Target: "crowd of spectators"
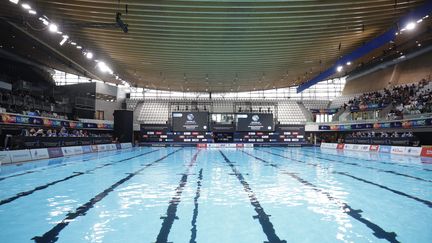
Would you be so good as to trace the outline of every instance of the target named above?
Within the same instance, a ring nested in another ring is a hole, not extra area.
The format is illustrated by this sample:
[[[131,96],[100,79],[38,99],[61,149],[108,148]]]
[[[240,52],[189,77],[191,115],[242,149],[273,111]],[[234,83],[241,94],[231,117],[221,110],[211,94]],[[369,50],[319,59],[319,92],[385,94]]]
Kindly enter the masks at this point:
[[[404,133],[395,132],[391,133],[385,132],[376,133],[373,131],[369,132],[353,132],[353,133],[348,135],[347,137],[352,138],[413,138],[414,136],[412,132],[402,132]]]
[[[25,128],[21,130],[21,136],[40,137],[109,137],[112,135],[108,134],[98,134],[89,132],[85,130],[72,130],[68,131],[65,127],[63,127],[59,130],[55,129],[49,129],[45,130],[42,128],[31,128],[29,129]]]
[[[343,108],[368,106],[375,105],[375,107],[383,108],[391,104],[392,108],[388,114],[388,119],[401,119],[405,115],[412,115],[432,112],[432,93],[431,89],[424,87],[429,84],[429,80],[424,79],[419,82],[414,84],[396,86],[390,89],[385,89],[380,92],[373,92],[365,93],[348,101],[348,103],[344,104]]]

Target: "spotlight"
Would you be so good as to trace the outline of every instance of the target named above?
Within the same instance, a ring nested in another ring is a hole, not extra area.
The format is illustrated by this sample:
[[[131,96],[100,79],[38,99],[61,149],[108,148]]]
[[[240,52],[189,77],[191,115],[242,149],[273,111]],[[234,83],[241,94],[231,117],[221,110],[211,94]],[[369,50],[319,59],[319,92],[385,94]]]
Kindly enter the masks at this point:
[[[82,49],[82,47],[80,46],[76,46],[77,49]]]
[[[15,4],[18,4],[19,2],[19,0],[8,0],[11,2]]]
[[[336,70],[338,71],[336,72],[341,72],[343,70],[343,66],[338,66]]]
[[[24,3],[21,5],[24,9],[29,10],[31,9],[31,6],[29,4],[25,3]]]
[[[49,30],[50,32],[54,32],[54,33],[58,31],[58,28],[56,24],[51,23],[49,26]]]
[[[29,14],[35,15],[38,13],[34,10],[29,10]]]
[[[412,30],[415,29],[416,25],[416,23],[412,22],[411,22],[407,24],[405,28],[408,30]]]
[[[86,55],[87,60],[88,59],[92,59],[93,57],[93,53],[91,52],[87,52]]]
[[[349,60],[346,64],[349,66],[350,64],[351,66],[351,62]]]

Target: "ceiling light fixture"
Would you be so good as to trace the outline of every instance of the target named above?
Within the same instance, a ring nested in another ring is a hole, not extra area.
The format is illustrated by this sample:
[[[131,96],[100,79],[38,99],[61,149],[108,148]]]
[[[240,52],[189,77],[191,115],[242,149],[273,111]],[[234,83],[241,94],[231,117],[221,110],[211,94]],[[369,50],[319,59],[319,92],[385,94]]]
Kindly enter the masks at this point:
[[[336,70],[338,71],[336,72],[341,72],[343,70],[343,66],[338,66]]]
[[[349,60],[346,64],[348,65],[348,66],[352,64]]]
[[[412,30],[415,29],[416,25],[416,23],[412,22],[411,22],[407,24],[405,28],[408,30]]]
[[[35,15],[38,13],[34,10],[29,10],[29,14]]]
[[[91,52],[87,52],[85,55],[87,59],[92,59],[93,57],[93,53]]]
[[[67,41],[69,37],[66,35],[61,36],[63,37],[62,41],[60,43],[61,46]]]
[[[58,26],[56,24],[52,23],[49,25],[49,30],[50,32],[54,32],[54,33],[58,31]]]
[[[24,9],[29,10],[31,9],[31,6],[29,4],[25,3],[24,3],[21,5]]]
[[[15,4],[18,4],[19,2],[19,0],[8,0],[11,2]]]

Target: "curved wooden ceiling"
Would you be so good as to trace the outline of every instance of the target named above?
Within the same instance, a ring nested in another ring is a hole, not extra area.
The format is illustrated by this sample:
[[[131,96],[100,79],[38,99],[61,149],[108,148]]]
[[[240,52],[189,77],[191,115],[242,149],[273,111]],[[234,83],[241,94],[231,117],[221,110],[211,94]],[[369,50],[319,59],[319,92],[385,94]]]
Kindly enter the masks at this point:
[[[385,31],[400,17],[423,2],[414,0],[353,0],[349,1],[335,0],[297,0],[285,1],[249,0],[225,1],[163,0],[130,0],[126,1],[88,0],[44,0],[34,2],[35,7],[42,10],[51,19],[58,23],[75,40],[86,44],[98,55],[102,55],[115,71],[125,79],[133,82],[142,87],[187,91],[211,91],[215,92],[256,90],[290,86],[305,82],[330,66],[341,56],[351,51]],[[125,34],[119,29],[109,29],[82,27],[92,23],[113,23],[117,11],[123,12],[122,18],[129,26],[129,33]],[[129,13],[124,12],[127,3]]]

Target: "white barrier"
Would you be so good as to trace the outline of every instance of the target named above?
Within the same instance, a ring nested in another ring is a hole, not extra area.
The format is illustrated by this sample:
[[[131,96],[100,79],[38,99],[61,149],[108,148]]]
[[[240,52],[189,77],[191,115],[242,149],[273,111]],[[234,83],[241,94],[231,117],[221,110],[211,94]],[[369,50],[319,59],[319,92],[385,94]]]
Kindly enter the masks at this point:
[[[49,154],[47,149],[45,148],[41,148],[43,149],[30,149],[31,158],[34,160],[41,159],[49,159]]]
[[[108,149],[106,145],[104,144],[101,144],[97,145],[97,150],[100,151],[107,151]]]
[[[0,165],[2,164],[6,164],[11,163],[11,158],[10,160],[9,152],[7,151],[0,151]]]
[[[70,156],[93,152],[113,150],[117,150],[118,148],[132,148],[132,143],[124,143],[119,146],[114,144],[92,145],[82,146],[58,147],[54,148],[49,148],[17,150],[5,151],[0,151],[0,165],[10,164],[11,163],[29,161],[33,160],[48,159],[50,158],[50,154],[49,149],[58,149],[60,154],[60,155],[55,157]]]
[[[31,156],[30,151],[26,149],[27,150],[15,150],[9,151],[9,153],[10,159],[12,163],[16,162],[20,162],[32,160]]]
[[[396,146],[377,145],[355,144],[347,144],[325,143],[321,143],[321,148],[332,149],[342,149],[348,151],[374,152],[387,153],[395,154],[398,155],[421,156],[422,156],[422,151],[428,150],[425,148],[420,147]]]
[[[394,154],[404,155],[405,153],[405,147],[399,146],[391,146],[391,152],[389,153]]]
[[[406,147],[405,151],[405,155],[418,156],[420,156],[422,151],[422,148],[420,147]]]
[[[254,146],[254,144],[250,143],[239,144],[235,143],[225,143],[217,144],[210,143],[206,144],[199,144],[196,146],[203,148],[201,147],[212,148],[253,148]]]
[[[321,148],[323,148],[336,149],[338,144],[336,143],[321,143]]]

